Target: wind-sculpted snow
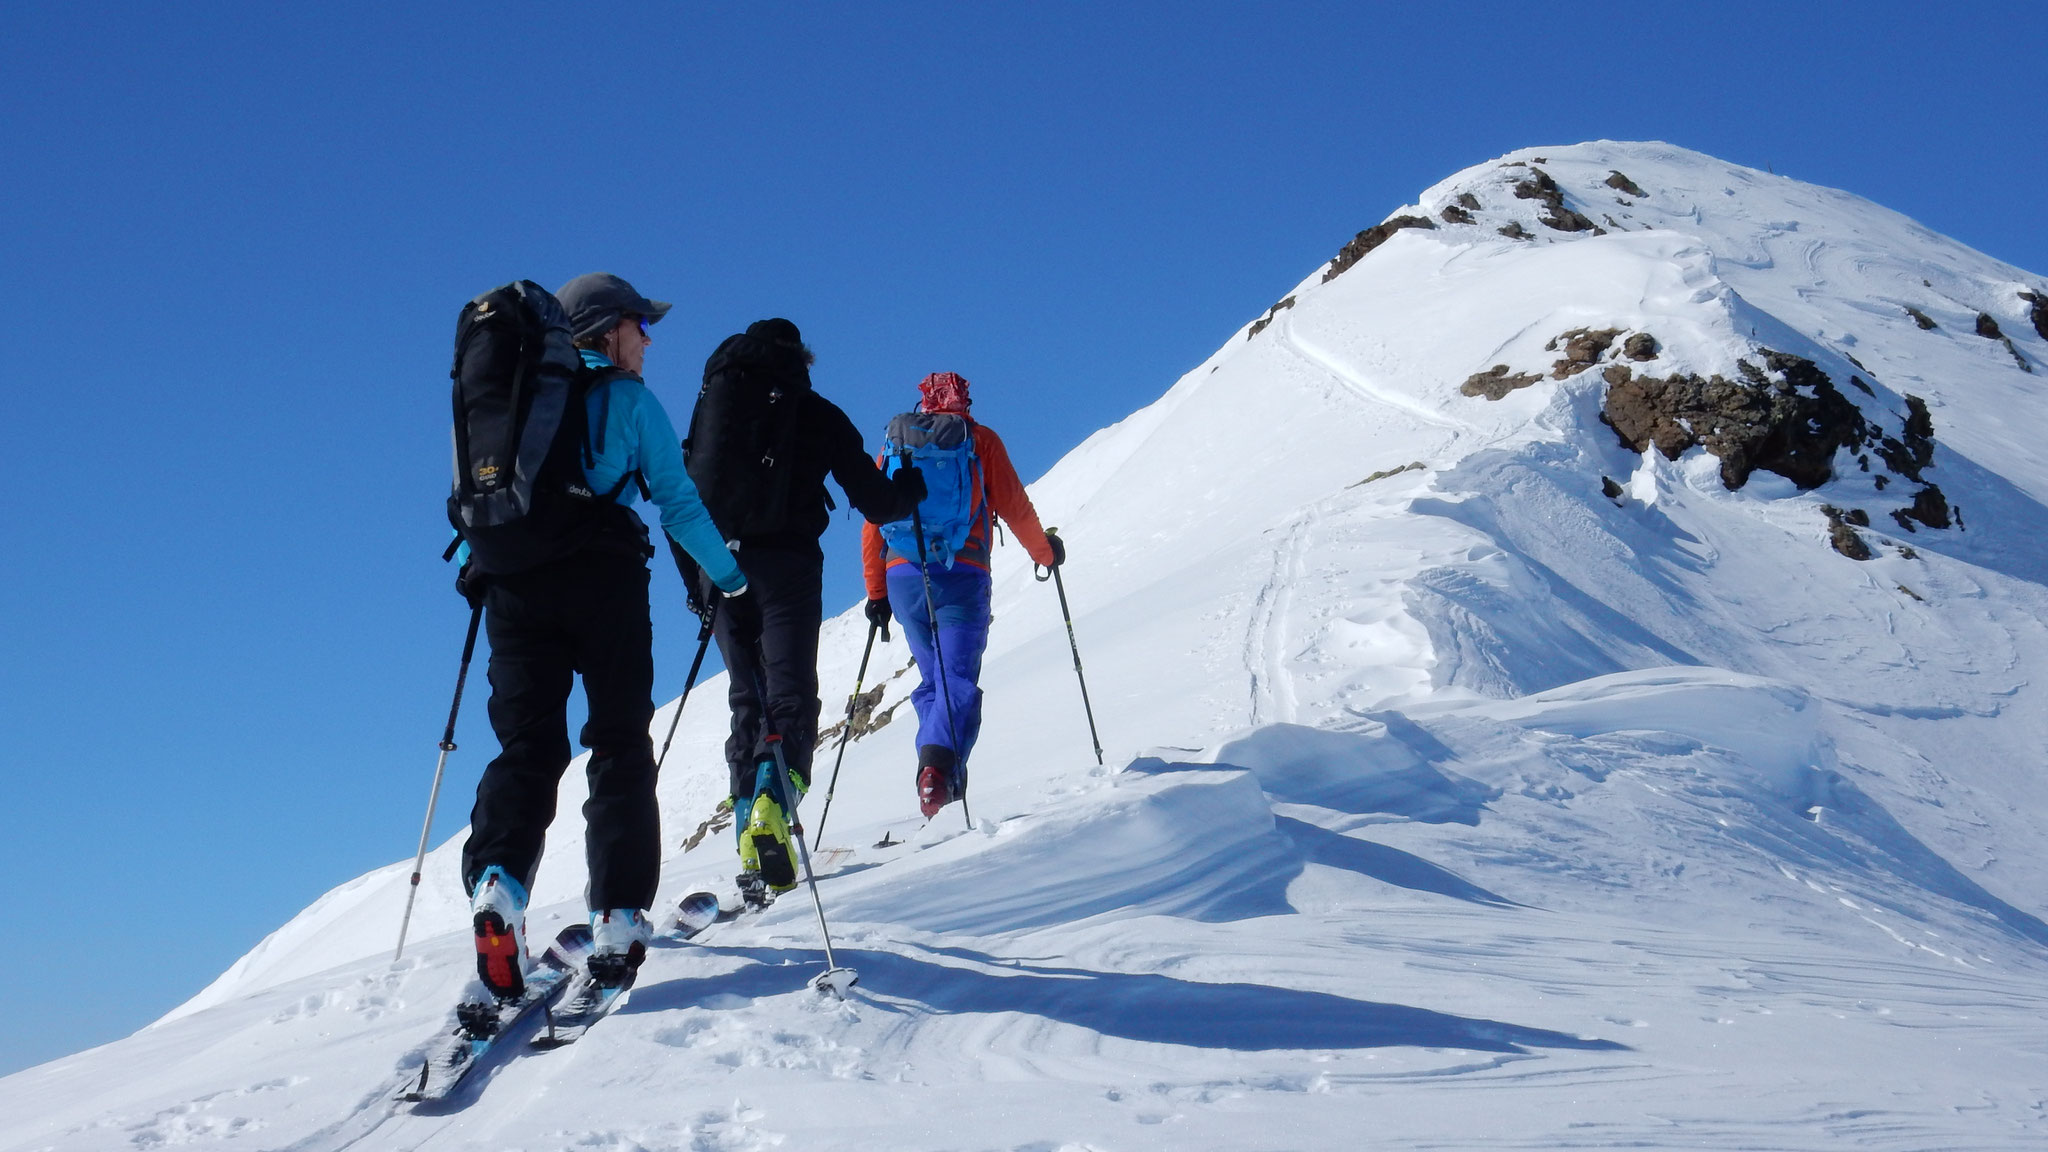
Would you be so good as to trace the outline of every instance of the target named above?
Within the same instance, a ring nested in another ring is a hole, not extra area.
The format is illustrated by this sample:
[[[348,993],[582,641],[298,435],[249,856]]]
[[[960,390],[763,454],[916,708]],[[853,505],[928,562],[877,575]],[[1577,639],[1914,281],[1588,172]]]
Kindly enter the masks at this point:
[[[1383,229],[1304,281],[1147,408],[1089,438],[1031,489],[1072,555],[1063,573],[1108,763],[1096,766],[1059,605],[1014,546],[997,551],[984,735],[971,764],[972,831],[956,805],[927,825],[915,816],[909,658],[901,640],[877,645],[867,678],[890,721],[849,746],[817,860],[840,959],[862,973],[844,1005],[807,991],[824,958],[802,893],[690,943],[659,941],[627,1005],[571,1049],[497,1059],[464,1096],[430,1115],[391,1104],[472,970],[453,838],[432,852],[407,960],[388,961],[406,883],[402,863],[336,887],[173,1016],[124,1042],[0,1080],[0,1150],[124,1148],[1139,1149],[1403,1147],[2040,1148],[2048,1127],[2039,1021],[2048,1005],[2048,772],[2048,471],[2039,464],[2048,345],[2032,318],[2044,283],[1860,199],[1658,144],[1596,143],[1523,152],[1458,173],[1392,214],[1436,223]],[[1818,372],[1854,411],[1817,488],[1755,467],[1736,491],[1707,447],[1633,451],[1607,422],[1610,380],[1693,380],[1811,395]],[[694,693],[662,783],[666,902],[734,870],[729,831],[682,850],[723,792],[721,678]],[[571,768],[536,890],[536,937],[581,914],[580,770]],[[857,606],[826,624],[819,670],[834,721],[867,633]],[[1904,515],[1925,482],[1956,512],[1949,529]],[[1851,527],[1868,560],[1830,546]]]

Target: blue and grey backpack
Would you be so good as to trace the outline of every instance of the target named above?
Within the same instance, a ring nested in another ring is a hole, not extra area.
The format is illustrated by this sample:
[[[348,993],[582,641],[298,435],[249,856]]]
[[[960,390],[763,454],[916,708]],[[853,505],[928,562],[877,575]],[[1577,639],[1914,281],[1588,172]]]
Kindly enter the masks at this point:
[[[921,554],[916,522],[909,518],[882,524],[879,530],[888,548],[910,559],[953,566],[956,554],[965,546],[976,520],[982,473],[974,448],[972,421],[960,414],[914,411],[893,416],[886,429],[884,471],[893,477],[907,463],[920,469],[928,492],[917,508],[924,536]]]

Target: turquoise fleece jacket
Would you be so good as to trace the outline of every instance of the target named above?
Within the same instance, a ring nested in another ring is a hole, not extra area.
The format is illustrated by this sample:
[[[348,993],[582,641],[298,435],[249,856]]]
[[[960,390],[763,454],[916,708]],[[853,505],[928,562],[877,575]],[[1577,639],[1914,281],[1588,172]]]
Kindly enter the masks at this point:
[[[587,400],[592,445],[603,444],[584,471],[592,490],[600,493],[609,492],[628,474],[638,469],[652,502],[660,508],[662,529],[687,552],[722,591],[731,592],[745,585],[745,577],[724,541],[686,469],[678,437],[662,405],[644,384],[634,379],[618,379],[589,393]],[[580,350],[585,364],[595,370],[613,366],[600,352]],[[629,482],[619,491],[618,502],[630,507],[640,495],[636,485]],[[598,421],[603,420],[603,437],[597,435]]]

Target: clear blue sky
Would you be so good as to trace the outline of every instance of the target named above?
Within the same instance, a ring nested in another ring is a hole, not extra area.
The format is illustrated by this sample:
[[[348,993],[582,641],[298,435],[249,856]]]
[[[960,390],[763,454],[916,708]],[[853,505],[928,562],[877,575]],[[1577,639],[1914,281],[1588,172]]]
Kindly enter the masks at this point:
[[[2048,271],[2041,73],[2048,37],[2043,4],[1587,3],[1540,11],[1524,5],[1214,4],[53,5],[16,0],[0,11],[0,309],[12,354],[1,359],[0,654],[0,940],[25,979],[0,987],[0,1073],[120,1036],[180,1002],[324,889],[412,851],[466,616],[444,567],[449,345],[458,306],[495,283],[611,269],[676,306],[649,354],[648,380],[682,422],[705,356],[720,337],[768,314],[796,319],[817,350],[819,388],[873,430],[935,369],[963,372],[1028,479],[1086,436],[1153,398],[1352,236],[1451,172],[1518,147],[1652,137],[1868,196],[2019,266]],[[459,828],[492,743],[479,705],[466,713],[436,840]],[[672,574],[656,579],[659,693],[678,691],[693,637]],[[849,534],[828,536],[831,605],[859,596]]]

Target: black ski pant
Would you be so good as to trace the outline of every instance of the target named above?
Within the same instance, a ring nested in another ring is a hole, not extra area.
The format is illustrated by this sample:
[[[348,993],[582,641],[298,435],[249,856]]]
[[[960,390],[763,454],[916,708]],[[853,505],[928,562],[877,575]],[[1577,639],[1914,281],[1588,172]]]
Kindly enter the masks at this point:
[[[485,598],[485,621],[491,650],[489,718],[503,750],[486,768],[478,788],[470,836],[463,850],[463,877],[469,891],[492,864],[502,866],[530,890],[549,826],[555,816],[558,784],[572,756],[567,737],[567,702],[575,673],[582,674],[589,715],[579,740],[590,752],[585,816],[588,875],[587,899],[592,909],[649,908],[654,903],[661,853],[655,767],[649,732],[652,716],[652,641],[647,566],[636,556],[588,550],[529,571],[491,579]]]
[[[807,545],[744,545],[735,554],[750,589],[738,602],[727,601],[716,615],[715,634],[729,677],[731,727],[726,749],[733,797],[744,800],[754,796],[757,764],[770,756],[765,739],[770,727],[780,736],[789,772],[809,782],[820,708],[817,659],[822,610],[822,552],[815,543]]]

